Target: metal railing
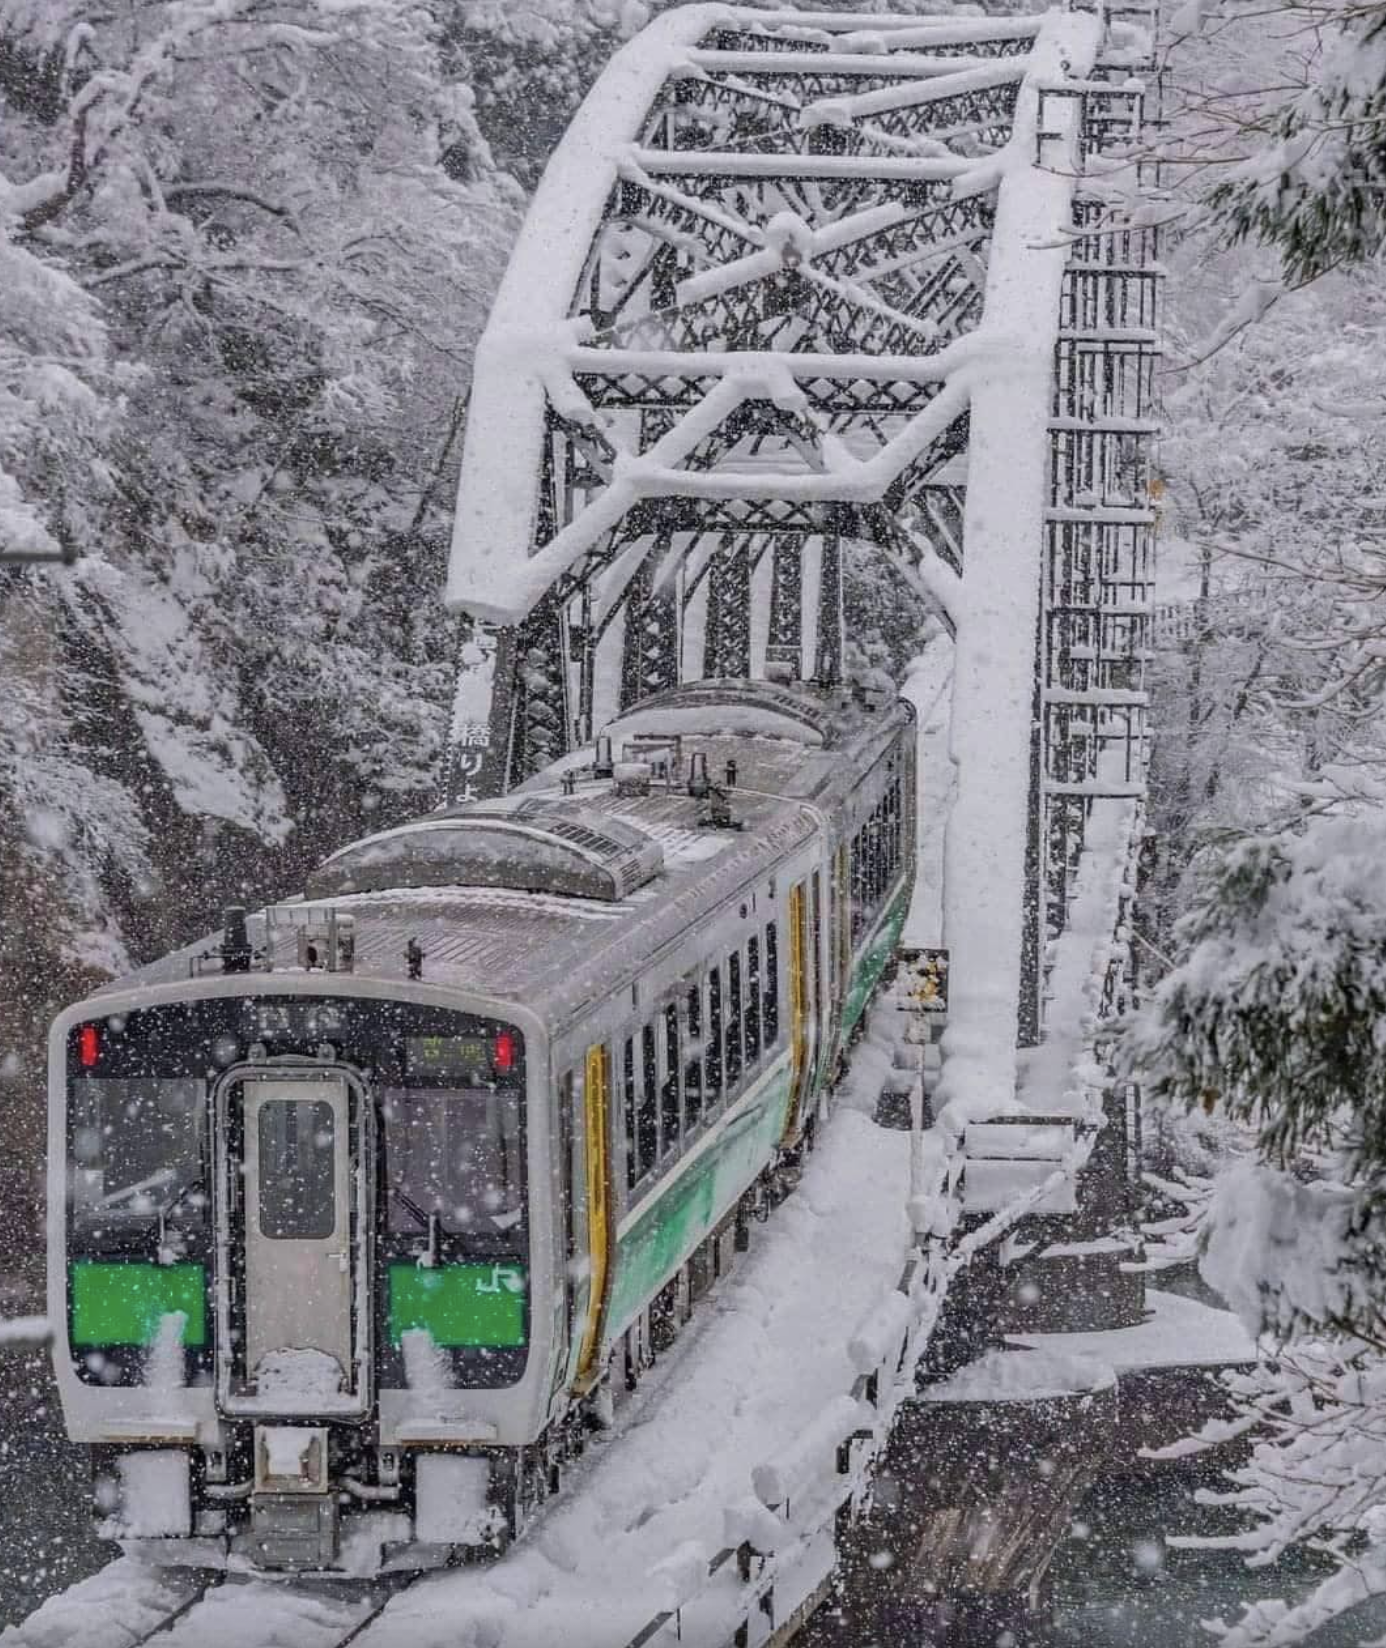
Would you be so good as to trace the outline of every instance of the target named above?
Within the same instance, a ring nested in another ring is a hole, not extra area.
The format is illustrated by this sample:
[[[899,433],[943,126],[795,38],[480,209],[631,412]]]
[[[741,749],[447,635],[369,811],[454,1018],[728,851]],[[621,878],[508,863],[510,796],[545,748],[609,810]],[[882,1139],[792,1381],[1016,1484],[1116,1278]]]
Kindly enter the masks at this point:
[[[940,1149],[916,1186],[911,1207],[929,1219],[930,1229],[918,1231],[896,1287],[863,1317],[847,1346],[856,1376],[849,1391],[829,1401],[799,1437],[752,1468],[752,1493],[723,1508],[723,1546],[709,1557],[695,1547],[682,1547],[651,1572],[669,1588],[668,1601],[624,1647],[659,1648],[676,1642],[708,1648],[770,1648],[787,1640],[824,1596],[837,1566],[839,1539],[870,1492],[872,1475],[899,1407],[917,1392],[917,1372],[933,1338],[950,1285],[980,1252],[1005,1236],[1021,1218],[1059,1198],[1076,1181],[1092,1150],[1101,1124],[1039,1116],[1025,1119],[1041,1129],[1059,1121],[1072,1130],[1072,1146],[1050,1173],[971,1229],[964,1230],[966,1149],[962,1134]],[[925,1156],[919,1131],[914,1141],[917,1161]]]

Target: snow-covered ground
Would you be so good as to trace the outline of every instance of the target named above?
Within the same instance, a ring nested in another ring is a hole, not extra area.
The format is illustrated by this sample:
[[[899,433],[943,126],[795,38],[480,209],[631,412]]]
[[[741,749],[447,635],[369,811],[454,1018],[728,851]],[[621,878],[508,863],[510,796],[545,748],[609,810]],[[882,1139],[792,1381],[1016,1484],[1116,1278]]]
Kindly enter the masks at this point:
[[[50,1599],[22,1624],[0,1633],[0,1648],[128,1648],[196,1594],[198,1587],[195,1575],[161,1572],[124,1557],[109,1564],[98,1573]]]
[[[1103,1332],[1017,1336],[1008,1342],[1060,1355],[1093,1358],[1120,1372],[1167,1367],[1208,1367],[1250,1363],[1256,1359],[1256,1344],[1235,1314],[1182,1295],[1149,1288],[1146,1295],[1148,1320],[1131,1327]]]

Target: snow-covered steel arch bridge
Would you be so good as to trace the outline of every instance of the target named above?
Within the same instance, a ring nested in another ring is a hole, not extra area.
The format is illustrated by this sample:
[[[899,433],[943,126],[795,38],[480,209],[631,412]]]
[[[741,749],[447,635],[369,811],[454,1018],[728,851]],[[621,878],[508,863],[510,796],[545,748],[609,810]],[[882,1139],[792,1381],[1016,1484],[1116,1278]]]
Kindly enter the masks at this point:
[[[1090,1057],[1095,1023],[1122,988],[1122,937],[1143,788],[1152,516],[1147,495],[1157,297],[1153,231],[1122,226],[1109,200],[1112,171],[1147,119],[1148,13],[1075,10],[1025,16],[901,17],[695,4],[665,12],[615,56],[574,119],[539,187],[476,357],[447,600],[472,619],[462,651],[449,769],[450,799],[496,794],[595,734],[623,706],[683,679],[785,673],[840,680],[844,668],[843,556],[866,546],[935,606],[954,637],[952,752],[957,777],[945,856],[944,919],[954,990],[942,1091],[963,1116],[999,1115],[1030,1089],[1033,1109],[1091,1104],[1102,1084]]]

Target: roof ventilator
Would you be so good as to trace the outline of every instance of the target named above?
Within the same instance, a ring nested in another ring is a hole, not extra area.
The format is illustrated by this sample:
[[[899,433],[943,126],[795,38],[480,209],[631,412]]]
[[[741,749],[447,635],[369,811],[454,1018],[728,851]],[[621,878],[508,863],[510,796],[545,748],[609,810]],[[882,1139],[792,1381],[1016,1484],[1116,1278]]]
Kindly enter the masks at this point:
[[[663,853],[658,841],[628,820],[585,810],[568,799],[549,795],[505,797],[432,816],[351,845],[325,862],[308,882],[311,897],[330,899],[344,894],[414,887],[484,887],[618,901],[663,871]]]
[[[622,749],[623,759],[628,762],[640,762],[649,766],[652,783],[658,783],[670,789],[681,779],[683,770],[682,736],[678,734],[638,733],[624,742]]]
[[[710,786],[696,822],[703,828],[740,831],[744,826],[742,821],[733,818],[729,791],[717,786]]]
[[[253,951],[248,934],[247,912],[244,906],[228,906],[223,913],[223,935],[220,954],[222,972],[226,974],[246,973],[250,971],[253,957]]]
[[[223,974],[241,974],[268,968],[270,964],[267,952],[256,948],[250,936],[247,910],[244,906],[232,905],[224,908],[222,932],[219,943],[215,938],[210,946],[191,955],[188,964],[189,977],[196,978],[219,972]]]

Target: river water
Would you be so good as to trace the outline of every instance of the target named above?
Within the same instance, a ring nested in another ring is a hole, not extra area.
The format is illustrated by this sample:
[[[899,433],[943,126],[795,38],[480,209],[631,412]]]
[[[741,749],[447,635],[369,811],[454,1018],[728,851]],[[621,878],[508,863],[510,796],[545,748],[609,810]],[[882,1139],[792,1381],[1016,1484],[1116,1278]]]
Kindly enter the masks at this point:
[[[1195,1648],[1201,1642],[1216,1644],[1201,1622],[1220,1617],[1230,1623],[1239,1617],[1242,1603],[1273,1597],[1297,1600],[1330,1570],[1319,1561],[1303,1553],[1294,1553],[1269,1569],[1249,1570],[1237,1552],[1179,1551],[1164,1545],[1167,1534],[1219,1534],[1237,1526],[1225,1510],[1198,1506],[1193,1497],[1198,1481],[1187,1470],[1143,1478],[1107,1478],[1095,1487],[1074,1518],[1074,1535],[1059,1549],[1052,1570],[1056,1608],[1055,1648]],[[1386,1605],[1368,1605],[1306,1639],[1306,1648],[1359,1648],[1386,1635]]]

